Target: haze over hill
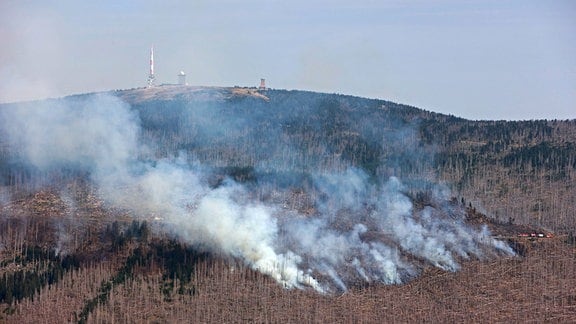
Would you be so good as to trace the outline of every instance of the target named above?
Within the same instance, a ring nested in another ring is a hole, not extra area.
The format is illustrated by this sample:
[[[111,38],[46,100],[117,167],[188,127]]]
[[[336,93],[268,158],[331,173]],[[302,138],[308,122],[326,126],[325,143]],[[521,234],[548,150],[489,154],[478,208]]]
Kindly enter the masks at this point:
[[[190,124],[192,130],[174,131],[177,137],[163,140],[175,150],[190,149],[202,159],[220,166],[245,166],[265,168],[269,160],[272,169],[343,168],[352,165],[380,178],[396,176],[405,181],[419,181],[444,182],[453,190],[453,194],[466,199],[501,221],[506,222],[511,219],[524,224],[530,223],[564,230],[574,228],[574,193],[571,186],[574,180],[576,134],[574,128],[576,120],[544,120],[511,122],[499,121],[472,121],[422,110],[393,102],[348,96],[297,91],[271,90],[261,93],[254,89],[238,88],[188,88],[167,87],[155,89],[156,98],[148,103],[140,102],[150,90],[121,91],[116,94],[131,103],[145,114],[159,107],[169,112],[162,126],[183,124],[178,119],[182,117]],[[207,150],[203,144],[195,144],[197,149],[189,148],[192,136],[203,136],[202,129],[221,129],[223,125],[229,131],[210,144],[213,150]],[[185,108],[188,101],[201,102],[200,119],[196,121]],[[215,161],[214,157],[202,156],[215,150],[234,152],[231,160]],[[278,152],[286,136],[297,148],[288,152]],[[236,152],[235,147],[242,147],[243,152]]]
[[[379,283],[404,284],[435,267],[444,271],[458,271],[466,260],[492,260],[526,253],[523,246],[508,240],[518,228],[545,228],[559,235],[571,233],[575,227],[573,182],[576,168],[576,121],[477,122],[430,112],[392,102],[334,94],[235,87],[163,86],[81,95],[52,100],[0,105],[2,212],[6,225],[23,218],[34,230],[6,232],[6,256],[43,254],[23,252],[23,246],[37,246],[54,264],[66,269],[52,253],[81,259],[66,266],[85,266],[83,258],[115,258],[111,284],[122,284],[137,274],[139,268],[158,263],[181,281],[182,292],[190,289],[196,263],[205,258],[221,258],[271,277],[284,287],[308,289],[331,294]],[[100,303],[95,299],[76,314],[85,320]],[[48,222],[53,230],[38,236],[38,222]],[[101,286],[104,302],[113,289]],[[181,266],[171,257],[187,255]],[[120,251],[128,255],[125,266]],[[505,237],[496,239],[491,230]],[[39,221],[37,215],[52,216]],[[485,209],[488,218],[477,213]]]

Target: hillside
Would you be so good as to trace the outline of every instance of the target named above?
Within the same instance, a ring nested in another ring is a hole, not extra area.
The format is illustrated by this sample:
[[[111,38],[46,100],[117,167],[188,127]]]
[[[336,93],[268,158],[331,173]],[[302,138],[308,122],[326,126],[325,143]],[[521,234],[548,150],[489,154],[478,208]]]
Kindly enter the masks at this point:
[[[568,321],[576,315],[575,182],[576,158],[576,121],[471,121],[382,100],[312,92],[246,88],[160,86],[155,88],[123,90],[0,106],[0,322],[137,322],[432,321],[515,321],[520,317],[538,321]]]
[[[155,100],[141,101],[150,90],[121,91],[117,94],[139,110],[143,125],[152,132],[151,137],[167,148],[166,155],[182,150],[193,153],[198,159],[211,165],[226,167],[250,167],[277,172],[298,170],[341,169],[351,165],[360,167],[370,174],[382,178],[396,176],[406,181],[420,181],[445,182],[455,194],[499,221],[538,225],[564,232],[576,228],[575,206],[576,192],[573,188],[576,166],[576,120],[558,121],[474,121],[438,114],[391,102],[349,96],[298,91],[270,90],[261,93],[252,89],[237,88],[227,89],[192,88],[177,92],[178,86],[155,90]],[[229,156],[213,156],[215,151],[226,152]],[[167,128],[171,131],[159,133],[154,130]],[[194,112],[186,108],[194,104]],[[202,114],[198,119],[192,114]],[[218,133],[205,132],[212,129]]]

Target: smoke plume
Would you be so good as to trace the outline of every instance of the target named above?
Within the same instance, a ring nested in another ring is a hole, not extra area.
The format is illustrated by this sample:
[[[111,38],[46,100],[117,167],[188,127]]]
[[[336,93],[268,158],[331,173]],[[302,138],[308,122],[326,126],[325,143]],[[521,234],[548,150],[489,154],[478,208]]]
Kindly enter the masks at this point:
[[[1,126],[12,153],[32,168],[46,172],[67,168],[87,173],[103,199],[112,206],[129,210],[136,217],[161,219],[180,239],[193,246],[240,259],[252,268],[270,276],[287,288],[310,287],[320,292],[346,291],[352,285],[376,282],[388,284],[400,284],[416,276],[424,266],[430,265],[449,271],[458,271],[460,259],[483,258],[498,254],[513,255],[513,251],[505,244],[492,238],[487,228],[475,229],[465,225],[465,212],[460,205],[448,202],[449,192],[441,187],[434,191],[425,207],[415,208],[405,186],[395,177],[373,180],[361,169],[349,167],[338,170],[315,170],[311,171],[310,184],[303,194],[289,189],[268,189],[265,183],[242,184],[226,178],[215,185],[210,176],[211,168],[185,153],[156,158],[151,142],[144,145],[138,113],[118,98],[106,95],[93,95],[74,99],[24,104],[0,110]],[[297,194],[311,206],[309,213],[302,207],[289,205]]]

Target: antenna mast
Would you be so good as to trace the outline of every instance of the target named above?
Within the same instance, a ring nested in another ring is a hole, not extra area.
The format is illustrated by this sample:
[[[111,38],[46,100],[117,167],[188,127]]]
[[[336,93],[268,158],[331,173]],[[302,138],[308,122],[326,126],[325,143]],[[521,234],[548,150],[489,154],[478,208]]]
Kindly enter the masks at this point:
[[[150,50],[150,70],[148,78],[148,87],[152,87],[155,86],[154,64],[154,54],[153,45]]]

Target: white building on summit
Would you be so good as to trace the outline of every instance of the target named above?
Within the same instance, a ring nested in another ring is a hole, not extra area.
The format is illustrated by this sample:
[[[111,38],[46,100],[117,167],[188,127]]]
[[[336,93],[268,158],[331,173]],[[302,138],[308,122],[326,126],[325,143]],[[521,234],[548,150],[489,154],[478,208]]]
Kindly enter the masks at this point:
[[[186,75],[184,71],[180,71],[177,76],[178,76],[178,85],[187,85],[186,80]]]

